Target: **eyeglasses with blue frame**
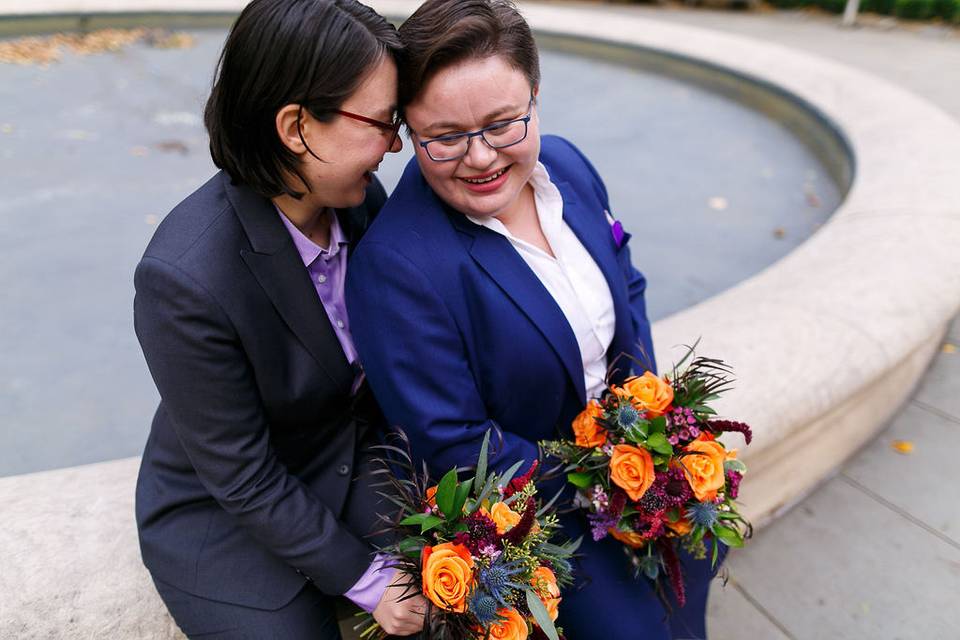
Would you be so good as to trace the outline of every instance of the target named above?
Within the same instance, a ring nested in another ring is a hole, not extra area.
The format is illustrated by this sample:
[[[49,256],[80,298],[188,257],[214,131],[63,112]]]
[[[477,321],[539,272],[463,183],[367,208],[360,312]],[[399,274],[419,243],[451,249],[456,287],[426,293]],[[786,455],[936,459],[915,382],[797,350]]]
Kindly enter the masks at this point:
[[[470,143],[473,138],[479,137],[490,147],[494,149],[503,149],[520,143],[526,138],[528,131],[528,124],[532,117],[532,110],[536,98],[531,94],[527,112],[524,116],[507,121],[494,123],[475,131],[445,135],[417,142],[425,150],[429,158],[436,162],[446,162],[461,159],[469,152]]]

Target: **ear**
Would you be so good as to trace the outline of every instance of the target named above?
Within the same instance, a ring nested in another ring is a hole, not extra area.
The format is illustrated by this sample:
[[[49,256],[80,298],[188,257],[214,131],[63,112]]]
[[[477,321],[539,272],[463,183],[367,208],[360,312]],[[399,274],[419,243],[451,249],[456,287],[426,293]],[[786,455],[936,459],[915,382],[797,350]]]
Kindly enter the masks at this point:
[[[535,85],[532,89],[532,95],[536,100],[539,96],[539,85]]]
[[[295,154],[300,155],[307,153],[307,149],[300,134],[305,133],[309,116],[307,110],[302,110],[300,105],[294,104],[287,104],[277,112],[275,120],[277,133],[282,143]]]

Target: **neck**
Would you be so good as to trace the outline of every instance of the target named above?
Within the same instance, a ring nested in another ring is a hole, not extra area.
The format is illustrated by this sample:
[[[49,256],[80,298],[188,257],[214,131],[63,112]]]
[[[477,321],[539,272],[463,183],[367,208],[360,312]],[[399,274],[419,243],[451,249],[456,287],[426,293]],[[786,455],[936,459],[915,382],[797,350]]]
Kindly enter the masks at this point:
[[[310,202],[307,196],[299,200],[284,194],[271,199],[289,221],[302,233],[320,247],[328,248],[330,241],[330,230],[333,212],[331,209]]]
[[[537,221],[538,224],[534,194],[532,186],[528,182],[523,188],[513,203],[502,211],[496,218],[514,234],[514,229],[522,228],[528,225],[533,221]]]

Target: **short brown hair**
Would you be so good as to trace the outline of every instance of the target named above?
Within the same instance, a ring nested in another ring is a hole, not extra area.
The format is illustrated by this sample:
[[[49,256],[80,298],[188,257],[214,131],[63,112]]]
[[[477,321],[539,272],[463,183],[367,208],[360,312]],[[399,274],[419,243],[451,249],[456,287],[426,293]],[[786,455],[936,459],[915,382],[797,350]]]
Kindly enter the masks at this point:
[[[401,110],[416,99],[433,76],[443,69],[468,59],[503,56],[511,66],[524,73],[532,88],[538,86],[540,81],[540,72],[538,52],[530,27],[510,0],[427,0],[397,29],[404,46],[399,72],[399,103]]]

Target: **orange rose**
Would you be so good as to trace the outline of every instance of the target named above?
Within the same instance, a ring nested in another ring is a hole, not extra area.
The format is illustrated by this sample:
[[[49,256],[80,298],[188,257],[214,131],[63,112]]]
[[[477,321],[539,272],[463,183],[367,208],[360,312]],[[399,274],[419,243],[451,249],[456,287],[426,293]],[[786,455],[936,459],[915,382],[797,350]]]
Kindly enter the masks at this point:
[[[550,568],[541,566],[536,569],[531,583],[544,605],[552,620],[556,621],[559,611],[559,605],[561,600],[559,587],[554,573]]]
[[[435,497],[438,487],[436,485],[426,488],[426,501],[428,505],[432,508],[437,506],[436,503]]]
[[[496,525],[497,529],[497,533],[501,535],[516,525],[520,521],[522,516],[509,508],[509,506],[502,502],[497,502],[491,508],[489,515]]]
[[[629,399],[637,409],[646,411],[649,417],[654,418],[662,415],[667,411],[674,399],[674,394],[671,385],[648,370],[641,376],[628,379],[622,387],[613,386],[613,391],[621,398]]]
[[[645,537],[638,533],[630,531],[622,531],[615,527],[612,527],[607,530],[613,538],[633,548],[639,548],[646,544],[647,540]]]
[[[498,611],[498,615],[503,619],[496,622],[492,625],[489,631],[489,636],[490,640],[526,640],[528,636],[528,627],[527,623],[521,615],[513,608],[505,608]]]
[[[651,454],[645,449],[625,444],[619,444],[614,447],[610,462],[610,470],[612,482],[624,489],[629,497],[635,501],[639,500],[652,484],[655,478],[655,470]]]
[[[668,529],[670,534],[677,536],[683,536],[688,534],[692,529],[692,524],[689,520],[681,518],[674,522],[667,521],[665,524]]]
[[[701,501],[713,500],[725,482],[724,465],[727,455],[723,446],[714,440],[697,440],[692,442],[685,447],[685,451],[696,454],[684,456],[681,461],[685,475],[697,499]]]
[[[591,400],[585,409],[575,419],[572,424],[573,431],[575,435],[577,446],[588,448],[601,447],[606,441],[606,432],[598,423],[596,419],[601,417],[603,412],[600,404],[595,400]]]
[[[470,552],[465,546],[449,542],[433,546],[424,547],[422,554],[423,593],[437,606],[446,610],[461,613],[466,610],[466,601],[473,578],[472,574],[473,562]]]

